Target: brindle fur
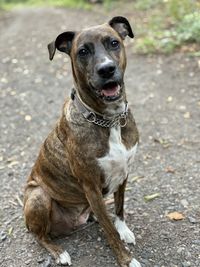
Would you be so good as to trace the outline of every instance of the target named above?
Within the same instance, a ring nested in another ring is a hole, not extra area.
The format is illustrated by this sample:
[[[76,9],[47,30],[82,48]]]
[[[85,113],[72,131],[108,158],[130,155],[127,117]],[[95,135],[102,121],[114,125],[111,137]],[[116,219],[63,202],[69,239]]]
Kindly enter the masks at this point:
[[[67,234],[75,229],[84,222],[88,214],[93,211],[104,231],[107,237],[108,242],[114,251],[120,266],[125,267],[129,266],[131,259],[130,253],[127,251],[107,213],[103,198],[103,194],[107,192],[109,188],[104,188],[105,176],[96,159],[105,156],[109,149],[108,143],[110,132],[110,128],[103,128],[86,121],[77,109],[72,100],[67,100],[64,105],[61,116],[55,127],[45,140],[27,182],[24,199],[24,211],[26,223],[29,230],[35,234],[39,242],[56,258],[62,253],[62,249],[58,246],[53,244],[49,237]],[[91,28],[75,34],[72,44],[66,44],[68,49],[64,52],[70,54],[75,84],[80,96],[85,103],[98,112],[106,113],[107,105],[92,95],[88,83],[88,77],[86,77],[85,72],[91,72],[90,66],[97,64],[101,57],[93,58],[86,64],[84,69],[77,57],[77,48],[82,43],[88,42],[95,47],[101,44],[105,37],[111,35],[121,42],[121,53],[112,55],[118,63],[123,75],[126,65],[126,58],[122,38],[118,32],[108,24],[104,24],[97,27]],[[121,129],[122,142],[128,149],[138,142],[138,132],[132,115],[129,109],[128,113],[127,126]],[[124,193],[126,180],[115,193],[116,214],[123,219],[123,209]],[[118,102],[109,104],[109,110],[118,110]],[[123,86],[123,93],[122,100],[127,100]],[[53,55],[56,51],[52,51]],[[94,80],[98,78],[94,76]]]

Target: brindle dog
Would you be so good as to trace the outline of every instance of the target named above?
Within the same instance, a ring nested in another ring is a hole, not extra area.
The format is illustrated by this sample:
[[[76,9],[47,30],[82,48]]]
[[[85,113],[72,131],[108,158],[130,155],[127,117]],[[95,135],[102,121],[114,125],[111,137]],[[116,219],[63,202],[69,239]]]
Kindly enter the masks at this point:
[[[116,256],[118,262],[121,267],[141,267],[140,263],[130,255],[123,242],[130,243],[135,243],[134,235],[125,223],[123,207],[124,201],[124,193],[128,176],[139,138],[135,122],[130,110],[127,105],[124,82],[124,73],[126,66],[126,57],[123,41],[126,36],[133,38],[132,30],[127,19],[123,17],[115,17],[107,23],[77,32],[65,32],[59,35],[56,40],[48,45],[50,60],[53,59],[56,49],[68,54],[71,59],[75,89],[70,100],[65,101],[61,116],[55,127],[43,143],[38,157],[27,182],[24,200],[24,211],[26,224],[29,230],[34,233],[38,240],[51,254],[55,258],[57,263],[65,265],[71,265],[71,259],[68,253],[52,242],[50,237],[69,233],[82,224],[86,223],[91,211],[93,212],[104,231],[108,241]],[[114,225],[107,213],[103,197],[114,193],[116,219]]]

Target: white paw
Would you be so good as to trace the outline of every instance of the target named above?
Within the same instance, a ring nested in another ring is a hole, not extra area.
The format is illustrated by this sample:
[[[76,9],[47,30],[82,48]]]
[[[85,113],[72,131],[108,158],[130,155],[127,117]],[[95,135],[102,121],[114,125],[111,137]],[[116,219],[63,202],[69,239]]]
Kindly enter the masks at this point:
[[[129,267],[142,267],[140,263],[135,259],[133,258],[130,264],[129,263]]]
[[[71,262],[71,258],[67,251],[64,251],[64,252],[60,254],[58,258],[56,260],[57,265],[58,264],[67,265],[71,265],[72,263]]]
[[[125,222],[126,221],[123,221],[117,217],[115,221],[115,226],[120,236],[120,239],[126,242],[127,243],[131,243],[135,245],[136,244],[135,239],[134,233],[129,229]]]

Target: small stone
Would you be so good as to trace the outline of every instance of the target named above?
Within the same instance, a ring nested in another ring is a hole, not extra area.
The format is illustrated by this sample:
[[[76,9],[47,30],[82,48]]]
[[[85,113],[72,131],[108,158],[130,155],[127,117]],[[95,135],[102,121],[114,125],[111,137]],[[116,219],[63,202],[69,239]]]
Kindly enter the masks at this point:
[[[45,259],[44,258],[40,258],[36,261],[39,263],[45,262],[44,261]]]
[[[16,91],[11,91],[10,94],[12,96],[16,95]]]
[[[27,75],[28,73],[29,75],[29,70],[27,69],[26,68],[23,72],[23,74]]]
[[[169,121],[168,118],[162,118],[161,123],[162,124],[168,124]]]
[[[191,265],[191,264],[188,260],[187,262],[183,262],[182,265],[184,267],[190,267]]]
[[[173,101],[173,97],[171,96],[170,95],[167,99],[168,104],[169,103]]]
[[[31,121],[32,119],[33,118],[29,115],[26,115],[25,118],[26,121]]]
[[[2,242],[6,240],[7,238],[7,237],[6,233],[2,232],[0,232],[0,239]]]
[[[37,84],[42,82],[42,78],[41,77],[37,77],[39,78],[36,78],[34,82]]]
[[[18,60],[16,59],[12,59],[12,63],[14,64],[18,63]]]
[[[181,247],[179,249],[178,247],[177,253],[180,254],[185,250],[183,249],[185,248]]]
[[[196,245],[200,245],[200,239],[198,240],[194,240],[192,243]]]
[[[10,61],[10,59],[11,58],[7,57],[2,59],[2,63],[6,63]]]
[[[149,97],[152,98],[154,98],[156,96],[152,93],[150,93]]]
[[[143,258],[143,259],[140,260],[141,264],[145,266],[147,266],[149,264],[149,260]]]
[[[50,267],[51,265],[51,257],[48,257],[46,261],[40,266],[42,267]]]
[[[163,73],[161,69],[159,69],[156,71],[157,75],[159,75]]]
[[[198,223],[198,220],[197,222],[196,218],[189,216],[188,218],[190,222],[194,224]]]
[[[97,240],[98,241],[100,242],[101,241],[101,237],[98,237]]]
[[[186,106],[185,105],[181,105],[177,108],[179,108],[179,110],[184,111],[186,110]]]
[[[191,117],[191,116],[190,112],[187,112],[182,116],[186,119],[190,119]]]
[[[25,261],[25,264],[28,265],[31,263],[31,259],[29,259]]]
[[[1,77],[1,82],[4,83],[8,83],[8,81],[4,76],[2,79]]]
[[[183,199],[180,201],[181,203],[184,207],[188,207],[189,204],[187,200],[185,199]]]
[[[194,72],[190,72],[189,75],[190,77],[194,77],[195,73],[194,75]]]

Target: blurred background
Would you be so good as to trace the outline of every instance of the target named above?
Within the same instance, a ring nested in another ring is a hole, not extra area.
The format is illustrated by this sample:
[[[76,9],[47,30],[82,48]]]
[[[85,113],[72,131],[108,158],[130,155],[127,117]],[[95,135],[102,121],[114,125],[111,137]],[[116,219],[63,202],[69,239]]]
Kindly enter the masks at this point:
[[[135,35],[134,39],[127,38],[125,43],[128,61],[125,77],[127,97],[140,133],[140,144],[126,190],[126,198],[125,205],[128,224],[135,234],[137,242],[135,247],[129,247],[143,267],[200,267],[200,211],[199,207],[200,185],[200,71],[200,1],[194,0],[91,0],[0,0],[0,267],[56,267],[54,260],[37,243],[31,234],[27,233],[23,216],[23,192],[26,179],[37,156],[39,148],[59,117],[64,100],[70,94],[73,83],[70,60],[68,56],[57,51],[53,61],[49,61],[47,46],[61,32],[71,30],[79,30],[86,27],[103,23],[118,15],[124,16],[129,20]],[[116,262],[97,223],[86,229],[59,241],[72,257],[73,266],[80,267],[90,266],[101,267],[116,267]],[[110,214],[115,209],[111,204]]]
[[[195,55],[199,55],[200,33],[200,0],[122,0],[53,0],[0,0],[0,8],[8,10],[13,8],[17,8],[27,6],[52,6],[93,10],[97,9],[105,12],[109,12],[109,10],[116,10],[122,13],[126,13],[135,27],[134,31],[137,37],[136,42],[134,46],[134,50],[139,53],[153,53],[157,52],[162,53],[170,53],[179,50],[189,52]]]

